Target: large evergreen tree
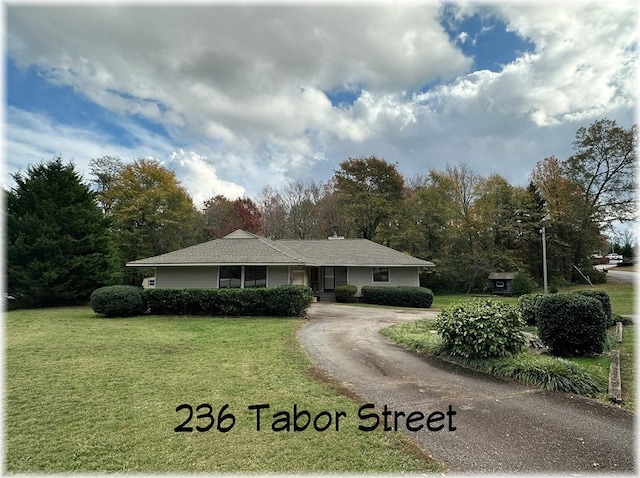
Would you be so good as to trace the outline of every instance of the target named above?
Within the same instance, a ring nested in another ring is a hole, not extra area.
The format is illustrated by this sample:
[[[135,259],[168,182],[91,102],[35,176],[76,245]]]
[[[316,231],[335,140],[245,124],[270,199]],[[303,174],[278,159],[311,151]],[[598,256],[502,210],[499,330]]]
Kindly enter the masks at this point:
[[[38,307],[71,304],[87,301],[91,292],[96,288],[112,282],[114,270],[114,250],[109,233],[108,222],[97,204],[94,195],[84,183],[72,164],[64,164],[59,156],[50,161],[28,167],[26,174],[17,173],[13,176],[16,186],[6,193],[7,221],[7,292],[19,307]]]

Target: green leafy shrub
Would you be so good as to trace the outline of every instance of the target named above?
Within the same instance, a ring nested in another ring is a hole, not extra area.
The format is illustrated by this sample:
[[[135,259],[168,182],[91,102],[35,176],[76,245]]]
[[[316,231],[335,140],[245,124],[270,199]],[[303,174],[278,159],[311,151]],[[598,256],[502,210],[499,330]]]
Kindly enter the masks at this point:
[[[472,299],[467,301],[459,302],[443,309],[436,320],[436,328],[442,337],[444,347],[449,355],[472,359],[509,356],[518,353],[526,343],[520,329],[524,326],[524,322],[512,307],[502,302],[485,299]]]
[[[536,325],[535,308],[536,304],[539,299],[545,295],[541,294],[535,293],[537,294],[527,294],[521,295],[518,299],[516,311],[525,322],[530,325]]]
[[[353,297],[357,292],[357,286],[346,284],[348,285],[343,285],[335,287],[336,302],[344,303],[348,303],[353,301]]]
[[[536,285],[532,277],[528,273],[520,271],[516,274],[512,282],[511,286],[511,290],[512,294],[517,296],[521,296],[525,294],[529,294],[535,289]]]
[[[610,297],[606,291],[600,290],[577,290],[572,293],[594,298],[600,301],[603,307],[604,312],[607,319],[607,327],[611,327],[615,323],[612,318],[612,313],[611,302]]]
[[[194,315],[217,316],[302,316],[311,303],[312,293],[310,287],[295,285],[285,285],[272,288],[224,289],[166,289],[162,288],[148,289],[144,292],[148,302],[151,313],[158,315]]]
[[[90,304],[95,313],[107,317],[128,317],[143,314],[147,309],[147,304],[141,287],[126,285],[116,285],[99,288],[93,291],[90,297]]]
[[[266,289],[258,289],[265,291],[264,297],[265,309],[265,313],[255,315],[291,316],[296,317],[304,315],[312,300],[313,295],[310,287],[299,285],[284,285]]]
[[[433,292],[429,289],[422,287],[398,286],[364,286],[361,288],[362,302],[379,305],[399,306],[419,308],[429,308],[433,302]]]
[[[571,293],[545,296],[537,302],[535,314],[537,320],[538,336],[554,355],[563,356],[587,356],[601,353],[604,349],[606,339],[607,321],[605,313],[601,303],[598,299],[578,294]]]

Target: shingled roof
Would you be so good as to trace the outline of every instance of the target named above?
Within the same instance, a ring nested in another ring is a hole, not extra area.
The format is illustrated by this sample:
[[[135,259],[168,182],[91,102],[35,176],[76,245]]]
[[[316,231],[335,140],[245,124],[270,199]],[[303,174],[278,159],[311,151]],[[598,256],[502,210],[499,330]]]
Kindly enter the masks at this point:
[[[334,266],[417,266],[422,267],[435,266],[432,262],[422,260],[365,239],[303,240],[271,240],[242,230],[238,230],[224,237],[161,255],[129,262],[126,266],[143,267],[170,266],[234,265],[279,265]]]

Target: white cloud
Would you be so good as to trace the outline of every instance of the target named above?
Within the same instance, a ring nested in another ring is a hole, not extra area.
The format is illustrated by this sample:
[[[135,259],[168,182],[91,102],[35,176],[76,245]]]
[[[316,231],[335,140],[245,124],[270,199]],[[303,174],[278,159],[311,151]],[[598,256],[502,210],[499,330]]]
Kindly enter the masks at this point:
[[[217,195],[223,195],[230,199],[234,199],[243,196],[245,192],[244,188],[232,182],[223,180],[218,177],[216,169],[214,165],[204,157],[192,151],[179,150],[171,153],[165,166],[175,171],[182,184],[190,193],[196,207],[201,207],[204,201]]]
[[[294,178],[326,180],[340,161],[352,156],[376,154],[400,163],[401,169],[410,173],[464,161],[478,165],[479,170],[501,171],[512,180],[526,176],[538,159],[567,152],[576,129],[603,115],[630,121],[636,100],[637,66],[635,4],[618,2],[606,4],[496,3],[482,6],[469,2],[457,5],[451,13],[458,21],[474,13],[501,18],[510,30],[535,44],[535,51],[521,56],[497,72],[470,70],[473,60],[464,56],[438,22],[442,7],[437,5],[259,6],[244,7],[199,5],[195,6],[7,7],[8,55],[20,65],[35,65],[53,81],[70,87],[118,116],[139,145],[130,149],[117,145],[112,137],[84,128],[57,125],[52,118],[9,109],[7,132],[9,156],[11,169],[35,155],[91,158],[107,154],[130,158],[153,155],[175,167],[183,183],[197,201],[217,193],[255,196],[264,185],[277,185]],[[322,91],[354,88],[363,91],[351,106],[335,108]],[[151,134],[131,119],[135,114],[164,126],[170,138]],[[425,93],[412,94],[428,83],[438,84]],[[459,35],[457,42],[471,42],[468,32]]]

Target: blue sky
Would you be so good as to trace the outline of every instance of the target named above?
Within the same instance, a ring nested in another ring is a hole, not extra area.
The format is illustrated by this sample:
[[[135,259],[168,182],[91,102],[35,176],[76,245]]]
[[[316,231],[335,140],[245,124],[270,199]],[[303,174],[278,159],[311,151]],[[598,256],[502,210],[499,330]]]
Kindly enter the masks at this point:
[[[592,4],[554,3],[461,3],[349,5],[253,6],[244,9],[216,4],[187,7],[142,5],[80,6],[5,6],[6,37],[5,54],[6,102],[3,185],[10,186],[12,173],[60,153],[89,178],[89,159],[109,155],[128,160],[153,155],[176,173],[197,204],[214,195],[257,197],[264,186],[280,187],[291,181],[326,181],[346,158],[375,155],[396,163],[407,177],[465,162],[483,176],[498,172],[514,184],[525,184],[537,161],[552,155],[564,160],[570,153],[575,130],[605,116],[628,128],[636,120],[637,8],[631,1]]]

